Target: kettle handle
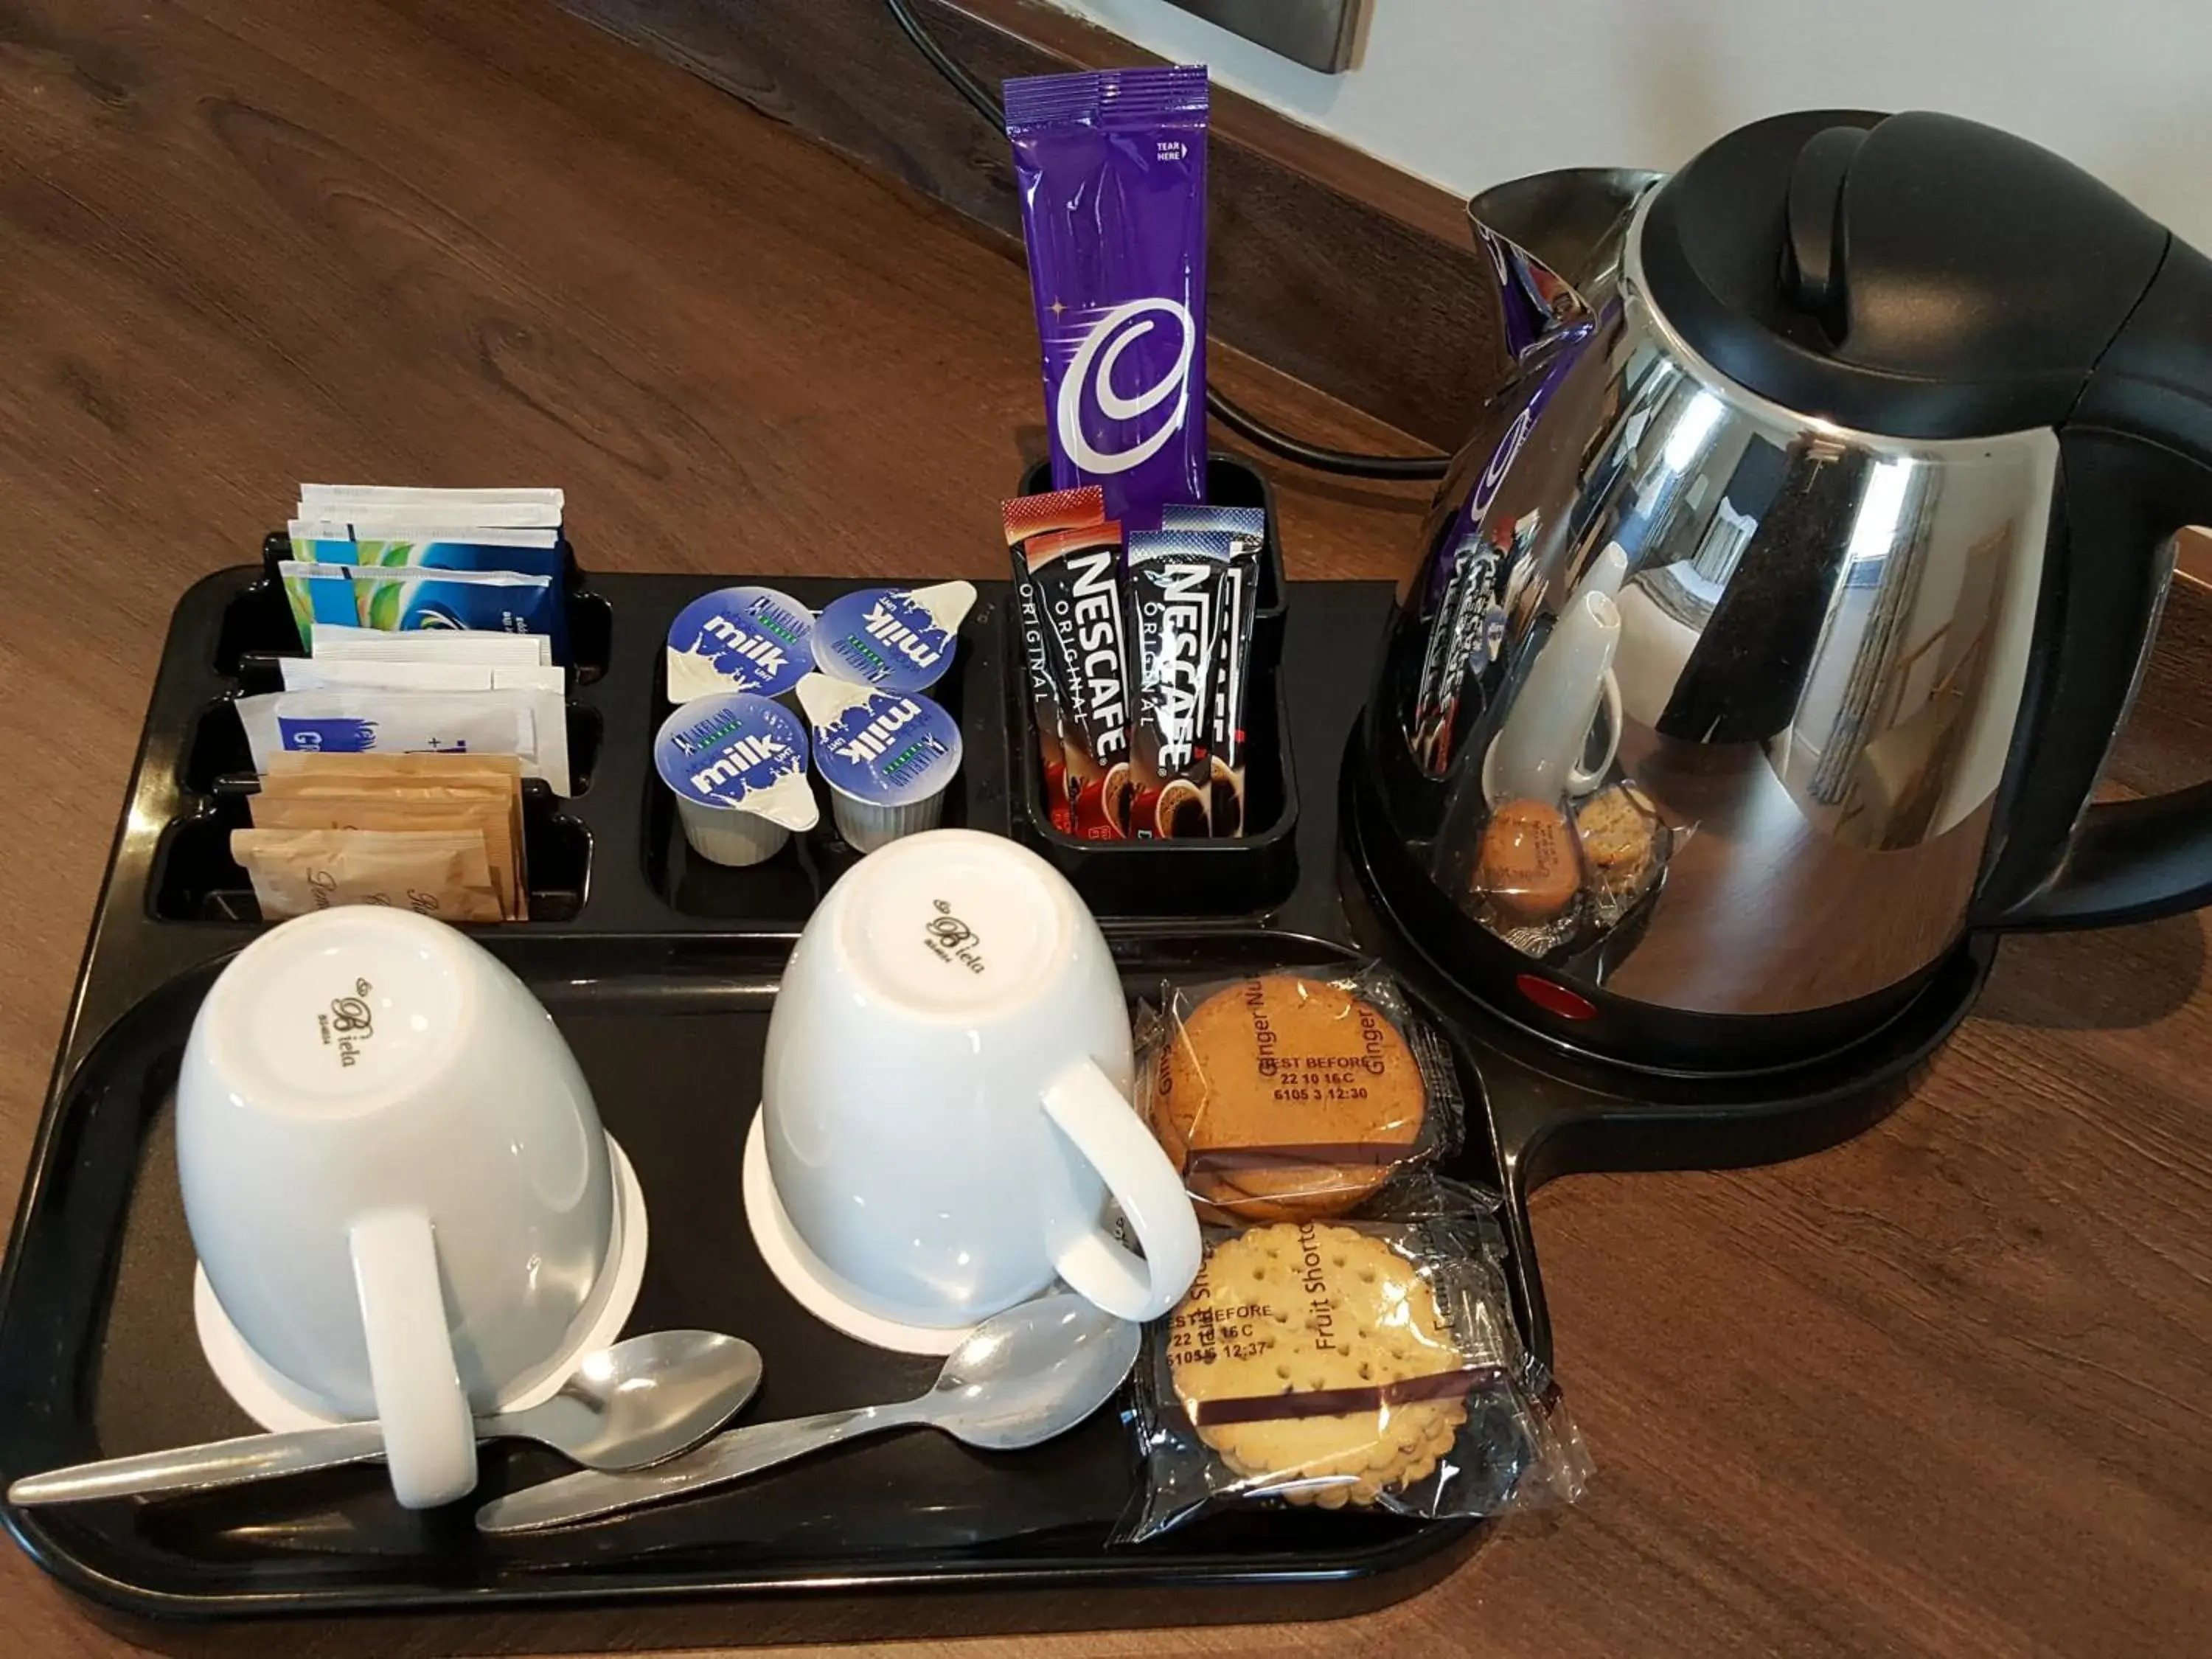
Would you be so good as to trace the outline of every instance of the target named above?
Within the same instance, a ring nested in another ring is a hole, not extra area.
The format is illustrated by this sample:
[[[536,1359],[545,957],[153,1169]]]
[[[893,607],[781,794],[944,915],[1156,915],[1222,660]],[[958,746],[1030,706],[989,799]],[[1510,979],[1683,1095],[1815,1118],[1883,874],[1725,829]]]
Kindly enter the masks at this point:
[[[1973,925],[2012,930],[2094,927],[2153,920],[2212,903],[2212,781],[2145,799],[2088,805],[2115,733],[2133,701],[2171,575],[2172,537],[2185,526],[2212,525],[2212,262],[2175,239],[2157,277],[2104,356],[2060,437],[2060,483],[2021,738],[2014,749],[2010,799],[1999,804],[2002,842],[1981,886]]]
[[[2097,927],[2152,921],[2212,903],[2212,781],[2150,799],[2100,804],[2085,812],[2055,880],[2020,904],[1983,924],[2005,929],[2052,930]]]

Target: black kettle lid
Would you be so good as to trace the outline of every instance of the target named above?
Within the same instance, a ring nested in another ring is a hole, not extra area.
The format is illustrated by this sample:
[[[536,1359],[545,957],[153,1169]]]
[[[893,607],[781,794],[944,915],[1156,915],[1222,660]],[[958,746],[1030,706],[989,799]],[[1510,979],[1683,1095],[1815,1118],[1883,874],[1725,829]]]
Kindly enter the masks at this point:
[[[1656,191],[1638,245],[1648,298],[1686,343],[1722,373],[1773,402],[1852,428],[1913,439],[1966,437],[2063,423],[2099,359],[2158,271],[2170,233],[2092,176],[2041,148],[1987,126],[1942,114],[1826,111],[1778,116],[1741,129],[1705,150]]]

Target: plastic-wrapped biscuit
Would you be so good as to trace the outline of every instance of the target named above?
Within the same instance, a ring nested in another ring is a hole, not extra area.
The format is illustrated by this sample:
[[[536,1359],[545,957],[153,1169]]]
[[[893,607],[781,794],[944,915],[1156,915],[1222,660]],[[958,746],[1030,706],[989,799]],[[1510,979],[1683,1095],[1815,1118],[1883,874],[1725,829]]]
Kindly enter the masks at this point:
[[[1312,1223],[1254,1228],[1212,1249],[1188,1297],[1170,1320],[1169,1359],[1176,1395],[1200,1437],[1240,1476],[1262,1481],[1287,1500],[1329,1507],[1374,1504],[1385,1488],[1426,1478],[1465,1420],[1469,1364],[1447,1330],[1433,1291],[1408,1260],[1382,1242],[1343,1226]]]
[[[1500,1514],[1523,1507],[1574,1501],[1587,1479],[1588,1464],[1571,1424],[1519,1346],[1503,1279],[1473,1214],[1412,1222],[1285,1223],[1209,1233],[1206,1260],[1182,1304],[1151,1329],[1138,1376],[1138,1422],[1145,1455],[1145,1488],[1123,1530],[1133,1540],[1154,1536],[1199,1515],[1260,1500],[1328,1508],[1376,1508],[1422,1516]]]
[[[1393,980],[1371,966],[1346,974],[1281,972],[1221,985],[1166,988],[1161,1012],[1142,1021],[1146,1055],[1140,1103],[1155,1133],[1206,1220],[1304,1221],[1343,1215],[1366,1201],[1401,1171],[1427,1164],[1458,1145],[1463,1109],[1457,1079],[1441,1043],[1415,1017]]]
[[[1575,830],[1589,875],[1590,890],[1603,920],[1612,920],[1650,890],[1663,869],[1672,837],[1649,798],[1633,783],[1622,781],[1597,793],[1583,804],[1576,815]]]
[[[1542,923],[1559,915],[1573,902],[1583,885],[1575,836],[1563,814],[1553,806],[1532,799],[1516,799],[1503,804],[1494,811],[1480,843],[1475,885],[1483,896],[1516,922]]]

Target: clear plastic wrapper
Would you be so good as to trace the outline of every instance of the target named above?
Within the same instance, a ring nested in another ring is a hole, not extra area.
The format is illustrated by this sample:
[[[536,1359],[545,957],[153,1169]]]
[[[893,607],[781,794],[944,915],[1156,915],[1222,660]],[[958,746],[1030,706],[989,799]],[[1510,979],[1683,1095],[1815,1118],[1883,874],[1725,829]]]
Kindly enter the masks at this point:
[[[1494,934],[1533,957],[1558,963],[1598,945],[1620,927],[1659,889],[1669,860],[1687,832],[1668,824],[1648,797],[1631,779],[1617,778],[1591,791],[1553,800],[1516,797],[1491,808],[1479,842],[1471,884],[1472,914]]]
[[[1202,1219],[1211,1223],[1310,1221],[1346,1215],[1457,1149],[1463,1130],[1465,1103],[1448,1053],[1390,975],[1378,965],[1336,965],[1186,986],[1164,985],[1158,1006],[1139,1010],[1139,1108],[1183,1180]]]
[[[1617,927],[1638,903],[1656,889],[1679,836],[1663,820],[1650,799],[1634,782],[1622,779],[1582,799],[1573,818],[1585,872],[1584,890],[1595,923],[1607,929]]]
[[[1491,1229],[1479,1212],[1403,1220],[1285,1223],[1208,1231],[1206,1260],[1184,1302],[1148,1329],[1137,1376],[1136,1417],[1144,1463],[1141,1488],[1117,1535],[1138,1542],[1200,1517],[1258,1503],[1372,1509],[1416,1517],[1498,1516],[1559,1507],[1579,1498],[1590,1463],[1562,1402],[1520,1345]]]

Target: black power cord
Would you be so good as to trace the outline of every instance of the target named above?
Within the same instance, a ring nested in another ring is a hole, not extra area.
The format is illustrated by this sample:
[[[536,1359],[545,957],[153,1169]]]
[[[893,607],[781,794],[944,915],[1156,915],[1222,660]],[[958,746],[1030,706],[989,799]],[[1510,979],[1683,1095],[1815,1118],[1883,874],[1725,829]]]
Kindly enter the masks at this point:
[[[1344,476],[1385,479],[1436,479],[1444,477],[1449,461],[1441,456],[1386,456],[1339,450],[1312,444],[1275,428],[1231,401],[1209,383],[1206,392],[1206,404],[1214,418],[1257,447],[1310,470]],[[918,51],[977,112],[1003,131],[1004,111],[996,96],[951,56],[921,25],[905,0],[885,0],[886,7],[897,26]]]

